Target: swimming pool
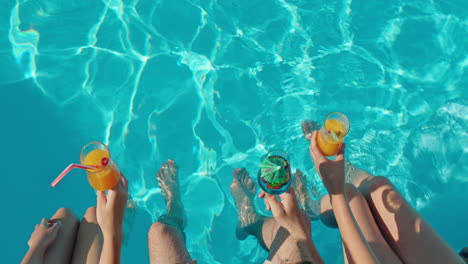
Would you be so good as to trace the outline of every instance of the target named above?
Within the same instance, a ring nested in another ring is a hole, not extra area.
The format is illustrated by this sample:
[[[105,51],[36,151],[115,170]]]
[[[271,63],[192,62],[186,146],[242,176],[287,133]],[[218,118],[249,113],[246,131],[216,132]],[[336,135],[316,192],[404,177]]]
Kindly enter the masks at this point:
[[[12,263],[19,262],[26,250],[26,242],[35,225],[43,217],[50,217],[59,206],[71,207],[79,216],[95,203],[95,196],[81,172],[73,172],[54,190],[49,184],[64,166],[77,159],[82,145],[97,140],[108,144],[116,161],[131,183],[130,189],[137,207],[123,254],[123,263],[144,263],[148,261],[146,233],[152,221],[164,211],[164,203],[154,176],[161,163],[169,158],[175,159],[179,166],[188,218],[187,235],[188,250],[202,263],[260,263],[267,255],[252,238],[240,243],[234,235],[237,214],[229,189],[233,168],[241,166],[256,174],[259,159],[268,149],[281,148],[289,152],[293,168],[303,170],[320,191],[324,191],[314,171],[299,124],[304,119],[322,120],[328,112],[339,111],[348,114],[352,128],[347,138],[347,155],[351,162],[373,173],[389,177],[409,200],[457,251],[468,244],[467,213],[468,161],[467,55],[468,51],[467,3],[459,0],[441,1],[404,0],[387,3],[378,0],[264,1],[257,0],[241,1],[135,1],[1,1],[0,9],[1,109],[4,126],[0,133],[5,186],[2,243],[5,259]],[[336,263],[342,256],[338,233],[314,222],[313,234],[317,247],[328,263]]]

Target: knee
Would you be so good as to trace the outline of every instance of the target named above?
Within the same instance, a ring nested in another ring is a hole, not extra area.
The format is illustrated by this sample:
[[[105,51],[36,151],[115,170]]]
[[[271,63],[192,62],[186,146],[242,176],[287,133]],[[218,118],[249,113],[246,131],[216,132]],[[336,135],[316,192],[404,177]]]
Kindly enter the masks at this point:
[[[158,237],[165,236],[171,232],[171,227],[163,223],[159,222],[156,222],[152,224],[149,230],[148,235],[149,238],[154,237]]]
[[[75,215],[71,209],[69,208],[63,207],[58,209],[55,215],[58,215],[64,217],[75,217]]]
[[[376,176],[371,179],[370,178],[370,183],[369,187],[372,189],[376,189],[383,186],[392,186],[392,184],[389,179],[383,176]]]
[[[405,201],[403,197],[402,197],[394,186],[388,178],[381,176],[377,176],[372,178],[371,178],[367,184],[366,189],[366,197],[369,201],[370,198],[373,202],[383,202],[387,209],[391,211],[395,211],[399,209]]]
[[[62,207],[63,208],[58,209],[54,216],[53,215],[52,219],[59,219],[64,220],[71,223],[78,223],[78,221],[79,221],[77,217],[70,208],[66,208]]]
[[[85,215],[85,217],[93,217],[93,219],[96,215],[96,208],[94,205],[93,207],[89,207],[86,212]]]
[[[353,198],[354,198],[359,195],[361,195],[358,189],[352,184],[346,183],[344,187],[344,191],[349,203]]]
[[[93,207],[89,207],[86,212],[84,216],[82,221],[85,221],[89,223],[96,223],[97,225],[96,208],[94,205]]]
[[[80,222],[76,215],[73,213],[71,209],[67,208],[60,208],[50,220],[51,224],[52,223],[60,221],[62,225],[62,229],[58,232],[62,233],[76,233],[77,230]]]
[[[392,188],[393,188],[393,184],[385,177],[381,176],[375,176],[367,179],[363,182],[359,188],[359,189],[366,197],[373,192],[383,187]]]
[[[338,228],[338,227],[333,210],[331,204],[329,195],[326,195],[321,199],[320,204],[321,210],[319,218],[324,225],[331,228]]]

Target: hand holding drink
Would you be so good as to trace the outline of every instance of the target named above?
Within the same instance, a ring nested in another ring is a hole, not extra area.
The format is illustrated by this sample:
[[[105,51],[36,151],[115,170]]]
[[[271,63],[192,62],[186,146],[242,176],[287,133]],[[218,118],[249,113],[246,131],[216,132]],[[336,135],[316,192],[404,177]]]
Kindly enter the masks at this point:
[[[344,191],[345,178],[344,169],[344,157],[345,145],[343,144],[340,148],[334,160],[331,160],[326,157],[319,148],[317,143],[318,141],[319,132],[314,131],[311,136],[311,143],[309,148],[311,156],[314,162],[315,168],[319,175],[329,194],[342,194]]]

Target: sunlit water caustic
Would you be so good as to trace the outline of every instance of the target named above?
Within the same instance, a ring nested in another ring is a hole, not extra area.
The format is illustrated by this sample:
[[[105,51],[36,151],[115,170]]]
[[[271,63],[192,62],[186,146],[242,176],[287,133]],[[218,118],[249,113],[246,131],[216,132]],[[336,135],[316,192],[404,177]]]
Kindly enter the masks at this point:
[[[460,0],[353,0],[192,0],[65,1],[51,0],[0,0],[0,106],[3,126],[0,131],[3,201],[1,246],[3,263],[19,263],[26,251],[29,235],[42,217],[50,217],[60,207],[70,207],[80,218],[89,206],[95,205],[95,195],[82,171],[73,171],[54,189],[49,184],[69,162],[78,162],[81,147],[92,140],[107,143],[114,159],[128,179],[135,209],[127,211],[122,263],[148,263],[147,232],[152,222],[165,212],[165,203],[154,176],[161,163],[170,158],[178,162],[184,203],[187,211],[187,246],[192,256],[202,263],[262,263],[267,254],[253,237],[241,242],[234,235],[237,213],[229,188],[234,167],[246,167],[255,178],[261,157],[273,148],[288,151],[292,168],[304,171],[309,185],[322,194],[326,193],[312,164],[300,126],[301,120],[310,119],[322,122],[328,112],[339,111],[348,116],[352,128],[346,138],[348,160],[374,174],[387,176],[457,252],[468,243],[468,212],[465,205],[468,200],[468,106],[468,2]],[[318,222],[313,224],[313,239],[327,263],[341,263],[342,257],[339,233]],[[266,213],[262,201],[255,201],[259,211]]]

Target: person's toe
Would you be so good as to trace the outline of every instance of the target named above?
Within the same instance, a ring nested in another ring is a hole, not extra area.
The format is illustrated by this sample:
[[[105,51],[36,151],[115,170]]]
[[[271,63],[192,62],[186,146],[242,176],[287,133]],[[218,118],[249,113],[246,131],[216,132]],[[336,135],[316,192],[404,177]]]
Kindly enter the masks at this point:
[[[177,170],[177,166],[174,160],[169,159],[167,162],[168,170],[170,172],[173,174],[176,174]]]
[[[233,179],[231,183],[230,188],[231,192],[234,194],[238,187],[240,187],[239,175],[242,170],[241,168],[237,168],[233,170]]]
[[[246,190],[250,195],[254,195],[255,193],[256,186],[252,180],[249,176],[247,176],[247,180],[245,182],[245,186]]]
[[[241,176],[244,170],[243,168],[235,168],[233,171],[233,176],[234,180],[240,180],[241,178]]]
[[[164,169],[160,168],[157,173],[156,176],[158,182],[162,180],[164,175],[163,170]]]
[[[296,169],[295,174],[296,177],[301,178],[302,178],[303,174],[299,169]]]
[[[242,169],[238,175],[238,179],[243,186],[245,186],[247,183],[248,178],[249,180],[248,172],[247,174],[246,170]]]

